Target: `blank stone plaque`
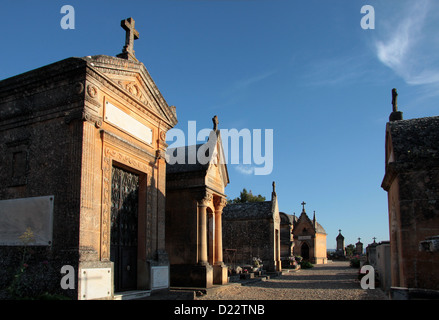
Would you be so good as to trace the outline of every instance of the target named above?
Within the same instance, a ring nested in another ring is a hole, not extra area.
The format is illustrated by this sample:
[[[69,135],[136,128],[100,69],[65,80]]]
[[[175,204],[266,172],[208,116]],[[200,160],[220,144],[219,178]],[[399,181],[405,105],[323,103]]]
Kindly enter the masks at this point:
[[[81,285],[80,294],[81,294],[80,299],[88,299],[86,300],[107,298],[111,296],[111,289],[112,285],[111,276],[111,268],[82,268],[80,271],[80,281]]]
[[[152,289],[168,288],[169,284],[169,270],[168,266],[160,266],[158,267],[152,267]]]
[[[20,238],[29,227],[33,233],[35,241],[28,243],[28,245],[41,246],[45,246],[53,244],[52,243],[53,210],[54,196],[45,196],[41,197],[24,198],[5,200],[0,200],[0,245],[11,246],[17,246],[24,245]]]

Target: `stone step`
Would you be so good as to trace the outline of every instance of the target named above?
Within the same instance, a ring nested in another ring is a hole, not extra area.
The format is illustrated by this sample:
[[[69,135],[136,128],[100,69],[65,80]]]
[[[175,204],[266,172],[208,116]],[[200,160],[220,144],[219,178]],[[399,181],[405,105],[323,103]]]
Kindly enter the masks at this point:
[[[133,300],[145,298],[150,296],[151,292],[150,290],[132,290],[134,291],[130,291],[115,293],[114,296],[113,300]]]

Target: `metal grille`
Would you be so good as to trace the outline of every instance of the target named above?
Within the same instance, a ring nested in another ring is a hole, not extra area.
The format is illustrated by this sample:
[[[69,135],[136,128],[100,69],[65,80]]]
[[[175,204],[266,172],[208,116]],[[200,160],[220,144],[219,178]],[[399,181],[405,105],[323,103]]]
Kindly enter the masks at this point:
[[[138,199],[139,179],[138,175],[129,172],[113,166],[112,175],[111,204],[111,245],[110,254],[115,266],[115,290],[119,291],[135,289],[137,281],[137,255],[138,221]]]

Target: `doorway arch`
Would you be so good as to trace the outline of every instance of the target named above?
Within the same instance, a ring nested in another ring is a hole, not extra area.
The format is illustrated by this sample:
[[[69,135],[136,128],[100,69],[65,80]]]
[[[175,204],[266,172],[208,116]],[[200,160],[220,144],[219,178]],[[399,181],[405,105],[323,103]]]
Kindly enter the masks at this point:
[[[302,246],[301,244],[301,255],[304,261],[305,260],[309,260],[309,246],[306,242],[303,242]]]

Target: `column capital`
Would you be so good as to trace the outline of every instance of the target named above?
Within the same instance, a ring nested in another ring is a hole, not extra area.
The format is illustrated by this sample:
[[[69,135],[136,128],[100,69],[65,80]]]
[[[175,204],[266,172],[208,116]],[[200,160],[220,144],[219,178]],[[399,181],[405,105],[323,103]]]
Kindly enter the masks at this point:
[[[213,194],[210,192],[206,190],[204,190],[200,195],[198,199],[198,205],[201,206],[208,206],[210,203],[213,197]]]
[[[223,197],[215,197],[214,201],[215,211],[222,211],[223,209],[227,204],[227,199]]]

